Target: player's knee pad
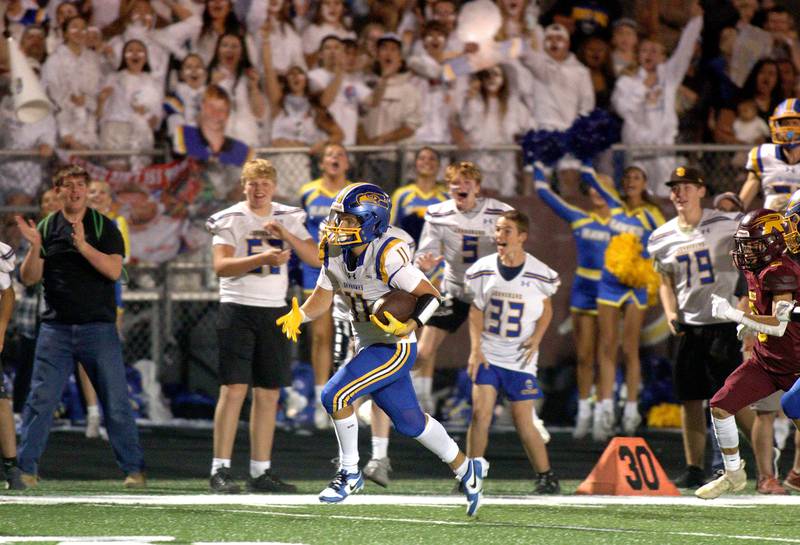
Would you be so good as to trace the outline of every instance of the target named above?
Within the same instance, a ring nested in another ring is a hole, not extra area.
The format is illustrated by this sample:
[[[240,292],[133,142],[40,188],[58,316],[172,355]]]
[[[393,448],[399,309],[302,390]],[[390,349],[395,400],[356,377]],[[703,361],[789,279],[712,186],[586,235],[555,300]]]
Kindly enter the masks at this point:
[[[800,418],[800,387],[795,386],[790,391],[785,393],[781,398],[781,405],[784,412],[788,418],[795,420]]]
[[[396,430],[400,434],[409,437],[417,437],[424,431],[426,421],[425,414],[418,408],[399,411],[399,414],[389,414],[392,420]]]
[[[322,405],[329,414],[333,414],[333,407],[334,397],[339,389],[329,381],[324,387],[320,396]]]

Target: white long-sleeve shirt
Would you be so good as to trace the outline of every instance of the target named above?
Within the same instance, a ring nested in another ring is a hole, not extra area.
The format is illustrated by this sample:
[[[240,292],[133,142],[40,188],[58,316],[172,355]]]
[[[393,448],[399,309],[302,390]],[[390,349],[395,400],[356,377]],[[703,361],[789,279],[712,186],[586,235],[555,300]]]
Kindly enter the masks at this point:
[[[531,71],[534,77],[533,84],[533,117],[539,129],[564,131],[569,128],[578,116],[587,114],[595,108],[595,96],[589,70],[572,53],[562,62],[557,61],[547,54],[530,48],[527,44],[521,58],[522,64]]]
[[[690,20],[682,32],[678,45],[669,59],[656,67],[657,83],[649,89],[644,84],[647,74],[645,70],[640,68],[636,74],[623,76],[617,80],[611,99],[613,107],[623,119],[622,139],[623,143],[654,144],[674,144],[678,131],[678,117],[675,107],[677,91],[689,66],[694,49],[703,27],[703,18],[699,16]]]

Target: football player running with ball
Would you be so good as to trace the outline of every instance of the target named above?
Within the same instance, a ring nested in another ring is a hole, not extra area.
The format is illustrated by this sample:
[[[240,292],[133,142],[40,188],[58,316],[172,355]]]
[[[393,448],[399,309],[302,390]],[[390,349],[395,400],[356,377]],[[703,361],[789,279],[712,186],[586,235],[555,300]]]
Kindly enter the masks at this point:
[[[488,470],[488,465],[482,457],[488,444],[488,434],[498,393],[508,397],[515,426],[529,461],[539,477],[534,494],[556,494],[560,492],[559,483],[551,469],[545,443],[533,421],[533,400],[543,397],[536,376],[539,346],[553,315],[551,297],[561,284],[558,274],[536,258],[524,251],[529,229],[529,219],[519,211],[505,211],[498,220],[495,229],[497,252],[480,259],[466,271],[466,286],[474,296],[469,313],[470,351],[468,371],[473,383],[472,393],[473,411],[467,439],[469,456],[474,457]]]
[[[295,341],[301,324],[322,316],[331,305],[334,293],[342,294],[350,305],[351,320],[358,348],[354,357],[336,372],[323,389],[322,404],[332,417],[339,446],[339,469],[329,485],[319,495],[320,502],[337,503],[364,488],[364,478],[358,466],[358,425],[352,402],[369,393],[374,402],[388,414],[398,432],[414,438],[449,465],[460,482],[468,501],[467,514],[474,517],[480,505],[483,483],[483,469],[480,461],[467,458],[440,423],[422,411],[415,395],[409,372],[417,355],[414,331],[428,320],[439,306],[439,294],[421,271],[413,266],[408,244],[387,234],[391,204],[388,194],[375,184],[361,183],[349,186],[340,191],[331,207],[331,215],[321,239],[323,266],[314,291],[300,308],[294,298],[291,311],[277,320],[286,336]],[[401,322],[386,311],[382,317],[371,315],[370,310],[374,303],[393,288],[406,291],[417,297],[416,307],[409,321]]]

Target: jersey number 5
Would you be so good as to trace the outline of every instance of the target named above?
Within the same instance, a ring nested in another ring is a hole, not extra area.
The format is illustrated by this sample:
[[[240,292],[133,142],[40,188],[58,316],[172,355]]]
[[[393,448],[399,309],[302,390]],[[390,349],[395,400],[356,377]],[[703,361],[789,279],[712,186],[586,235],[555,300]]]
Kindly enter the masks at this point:
[[[500,335],[509,338],[515,338],[520,336],[521,330],[521,319],[524,309],[524,303],[520,302],[512,302],[492,297],[489,301],[487,331],[488,333]]]
[[[686,287],[690,289],[692,278],[692,256],[694,257],[695,265],[700,284],[709,284],[714,282],[715,278],[710,254],[708,249],[704,249],[690,254],[685,254],[677,256],[676,260],[680,263],[684,263],[686,267]]]
[[[282,249],[283,245],[283,241],[279,239],[269,239],[265,240],[260,238],[252,238],[246,239],[247,245],[247,255],[249,256],[261,253],[261,248],[265,243],[270,246]],[[267,274],[280,274],[280,266],[270,266]],[[248,274],[264,274],[264,267],[260,266],[248,272]]]
[[[478,236],[463,235],[462,240],[462,257],[464,265],[474,263],[478,260]]]

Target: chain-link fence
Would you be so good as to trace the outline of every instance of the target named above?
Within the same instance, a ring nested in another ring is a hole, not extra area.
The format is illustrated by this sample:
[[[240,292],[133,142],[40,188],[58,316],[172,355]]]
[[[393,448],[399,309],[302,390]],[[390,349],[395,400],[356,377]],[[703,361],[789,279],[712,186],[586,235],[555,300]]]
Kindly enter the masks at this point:
[[[191,389],[216,390],[216,338],[214,327],[218,297],[218,283],[211,265],[210,239],[202,230],[205,211],[192,209],[192,203],[178,203],[164,191],[147,186],[136,198],[121,203],[118,212],[129,220],[133,260],[126,266],[127,278],[123,292],[125,311],[122,330],[126,361],[153,360],[159,367],[162,381],[181,383]],[[606,167],[616,180],[626,163],[644,158],[675,156],[680,163],[700,167],[705,174],[713,193],[738,190],[746,175],[744,168],[748,148],[736,146],[689,145],[669,147],[616,147],[606,156]],[[390,190],[413,179],[413,156],[418,147],[358,147],[348,150],[351,158],[350,179],[376,181]],[[518,147],[506,146],[476,150],[465,150],[450,146],[433,146],[442,156],[443,167],[453,160],[469,159],[491,163],[492,172],[505,176],[512,175],[516,206],[520,203],[536,224],[538,200],[524,197],[532,193]],[[258,156],[270,158],[277,166],[281,177],[277,200],[296,202],[297,192],[302,184],[319,176],[319,160],[304,148],[272,149],[257,149]],[[36,205],[11,205],[7,203],[1,211],[0,237],[15,247],[22,246],[11,215],[18,213],[36,214]],[[82,153],[84,159],[108,167],[110,158],[124,156],[125,152],[104,153],[95,151]],[[0,159],[37,159],[32,155],[1,151]],[[157,161],[167,160],[164,152],[148,152]],[[229,202],[241,196],[237,190],[228,191]],[[570,271],[560,271],[568,285]]]

